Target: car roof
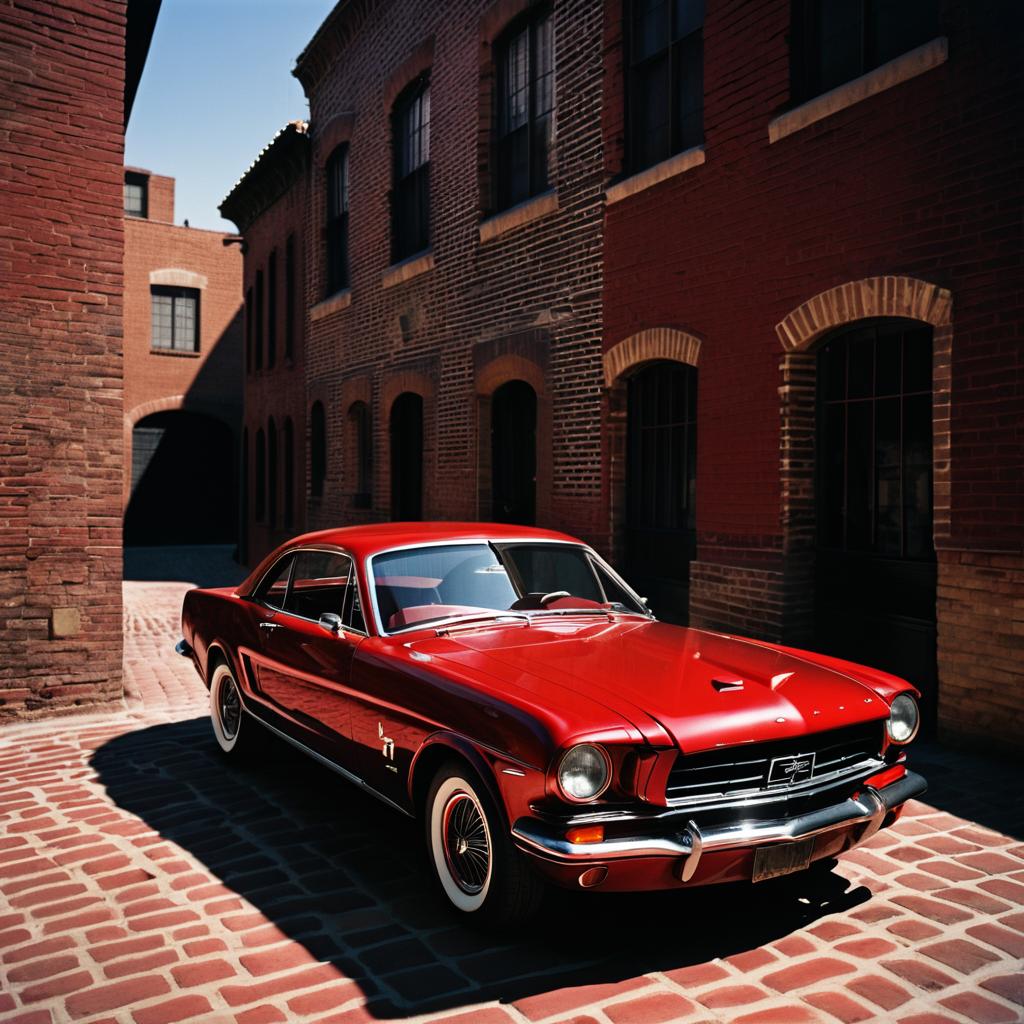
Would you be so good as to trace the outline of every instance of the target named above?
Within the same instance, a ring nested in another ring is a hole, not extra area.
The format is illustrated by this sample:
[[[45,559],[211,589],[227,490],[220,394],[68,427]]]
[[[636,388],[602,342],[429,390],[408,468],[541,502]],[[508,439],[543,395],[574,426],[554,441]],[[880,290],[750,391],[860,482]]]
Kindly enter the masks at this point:
[[[242,593],[253,587],[271,562],[287,550],[295,547],[323,545],[342,547],[360,561],[367,557],[393,548],[452,541],[493,540],[497,541],[524,540],[567,542],[577,544],[583,543],[579,539],[560,532],[535,527],[483,522],[385,522],[321,530],[296,536],[268,555],[238,589]]]

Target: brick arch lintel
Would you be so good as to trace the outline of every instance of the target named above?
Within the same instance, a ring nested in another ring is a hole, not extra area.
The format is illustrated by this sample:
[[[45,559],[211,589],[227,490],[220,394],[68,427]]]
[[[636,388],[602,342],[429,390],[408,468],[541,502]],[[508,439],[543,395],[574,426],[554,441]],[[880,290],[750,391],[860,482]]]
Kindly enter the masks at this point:
[[[208,280],[204,275],[181,268],[160,268],[150,272],[149,281],[151,285],[159,285],[191,288],[201,290],[207,288]]]
[[[518,354],[507,353],[495,357],[476,371],[475,378],[475,390],[479,396],[489,396],[506,383],[520,379],[530,385],[539,397],[546,392],[544,368],[532,360]]]
[[[678,329],[666,327],[656,327],[643,330],[619,342],[603,354],[605,385],[611,388],[629,371],[645,363],[660,360],[666,360],[684,363],[696,367],[698,364],[702,340],[695,335]]]
[[[417,371],[405,370],[391,376],[384,381],[381,389],[382,411],[385,417],[390,416],[391,408],[394,402],[402,393],[412,392],[420,395],[426,404],[433,399],[435,390],[433,381],[425,374]]]
[[[355,118],[354,114],[350,112],[345,112],[332,117],[322,126],[316,126],[314,141],[317,148],[318,158],[321,163],[326,161],[338,146],[349,141],[352,136]]]
[[[932,283],[905,276],[883,276],[852,281],[822,292],[800,305],[776,325],[776,331],[783,348],[790,352],[805,351],[833,328],[858,320],[877,317],[900,317],[928,323],[935,327],[949,326],[952,318],[952,297],[948,290]]]

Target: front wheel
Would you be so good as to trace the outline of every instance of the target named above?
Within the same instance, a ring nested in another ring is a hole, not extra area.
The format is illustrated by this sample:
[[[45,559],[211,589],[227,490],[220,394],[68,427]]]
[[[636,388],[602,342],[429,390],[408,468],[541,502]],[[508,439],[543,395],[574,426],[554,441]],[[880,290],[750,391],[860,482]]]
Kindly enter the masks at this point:
[[[451,905],[471,920],[492,924],[507,924],[527,919],[538,910],[543,896],[543,884],[510,840],[508,830],[483,784],[469,768],[453,763],[441,769],[432,782],[426,801],[425,825],[428,853],[437,882]]]
[[[215,667],[210,684],[210,702],[211,722],[215,738],[222,752],[235,758],[244,757],[259,748],[264,737],[262,728],[246,716],[243,710],[238,685],[229,666],[222,662]]]

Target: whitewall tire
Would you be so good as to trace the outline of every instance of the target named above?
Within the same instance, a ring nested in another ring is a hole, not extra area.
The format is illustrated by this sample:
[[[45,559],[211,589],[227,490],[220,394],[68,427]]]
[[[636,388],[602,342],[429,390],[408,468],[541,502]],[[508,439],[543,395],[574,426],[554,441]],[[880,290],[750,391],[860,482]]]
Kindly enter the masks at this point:
[[[493,924],[507,924],[531,917],[540,906],[544,884],[511,841],[508,825],[479,777],[465,764],[453,762],[439,769],[430,787],[424,809],[424,821],[427,850],[434,876],[443,895],[454,909],[470,920]]]
[[[252,728],[252,724],[246,721],[237,684],[229,667],[222,662],[215,667],[210,684],[210,709],[213,732],[219,747],[226,754],[230,754],[239,749],[240,740],[243,746],[247,745],[241,738]]]

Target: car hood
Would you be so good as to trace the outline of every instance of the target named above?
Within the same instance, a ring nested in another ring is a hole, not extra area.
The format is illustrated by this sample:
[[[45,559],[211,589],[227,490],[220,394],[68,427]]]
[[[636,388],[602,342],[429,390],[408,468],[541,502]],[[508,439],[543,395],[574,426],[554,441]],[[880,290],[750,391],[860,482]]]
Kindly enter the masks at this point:
[[[815,660],[815,656],[729,635],[647,621],[624,620],[597,622],[577,618],[520,626],[498,626],[452,631],[444,640],[429,642],[433,656],[452,659],[533,690],[554,686],[567,688],[617,711],[653,742],[675,742],[686,752],[785,738],[886,718],[889,705],[864,680]],[[661,735],[651,719],[669,735]]]

